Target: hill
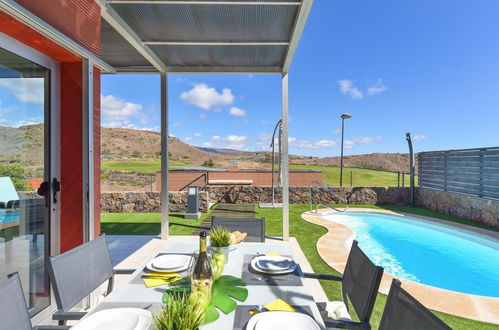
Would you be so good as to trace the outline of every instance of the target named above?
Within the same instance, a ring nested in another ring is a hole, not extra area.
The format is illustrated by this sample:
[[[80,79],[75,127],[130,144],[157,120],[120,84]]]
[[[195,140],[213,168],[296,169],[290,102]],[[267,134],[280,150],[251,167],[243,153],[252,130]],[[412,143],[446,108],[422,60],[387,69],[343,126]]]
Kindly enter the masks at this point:
[[[396,172],[401,171],[409,172],[409,154],[399,153],[372,153],[370,154],[355,155],[349,156],[344,156],[343,161],[344,167],[358,168]],[[290,164],[313,165],[321,166],[340,167],[340,157],[330,157],[320,158],[315,157],[311,158],[294,159]],[[416,158],[416,171],[417,169],[417,156]]]
[[[117,161],[135,159],[159,159],[161,137],[159,132],[120,128],[103,128],[101,130],[101,153],[103,161]],[[176,137],[169,137],[169,157],[174,163],[198,166],[211,159],[216,167],[227,167],[230,160],[238,160],[241,168],[270,168],[271,160],[270,152],[263,151],[251,152],[219,148],[198,148],[185,143]],[[41,167],[43,160],[43,125],[39,124],[13,128],[0,126],[0,161],[20,163],[26,163],[31,170],[35,172]],[[396,153],[374,153],[370,154],[344,156],[344,167],[389,171],[408,171],[409,163],[408,154]],[[290,155],[289,162],[293,165],[321,166],[340,167],[340,157],[329,157],[321,158]]]

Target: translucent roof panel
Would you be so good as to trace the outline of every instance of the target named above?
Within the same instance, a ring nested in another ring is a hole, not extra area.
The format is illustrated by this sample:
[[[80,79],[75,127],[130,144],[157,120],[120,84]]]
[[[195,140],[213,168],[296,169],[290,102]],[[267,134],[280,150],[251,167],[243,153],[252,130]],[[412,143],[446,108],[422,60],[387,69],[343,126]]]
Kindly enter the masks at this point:
[[[101,52],[101,58],[108,58],[112,59],[112,66],[116,68],[118,72],[122,69],[129,71],[155,71],[154,67],[112,27],[104,20],[101,21],[101,36],[102,40],[106,40],[106,42],[102,43]]]
[[[128,23],[133,30],[141,36],[143,41],[231,41],[236,42],[249,41],[289,41],[291,30],[298,10],[297,6],[253,6],[243,5],[239,6],[231,5],[183,5],[113,4],[112,8]]]
[[[103,9],[102,40],[102,58],[120,71],[183,72],[282,72],[288,69],[310,9],[312,0],[99,0]]]
[[[213,72],[223,67],[228,73],[232,70],[237,70],[241,72],[251,72],[255,71],[270,72],[280,72],[280,67],[286,52],[287,46],[200,46],[166,45],[151,45],[150,47],[171,70],[175,72]]]

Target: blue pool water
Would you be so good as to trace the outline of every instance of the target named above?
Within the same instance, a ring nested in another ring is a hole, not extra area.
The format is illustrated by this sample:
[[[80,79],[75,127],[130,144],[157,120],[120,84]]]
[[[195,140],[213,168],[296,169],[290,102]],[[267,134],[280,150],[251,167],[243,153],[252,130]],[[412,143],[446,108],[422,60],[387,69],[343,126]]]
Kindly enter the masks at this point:
[[[409,217],[367,212],[349,212],[342,214],[325,215],[326,219],[346,225],[356,232],[356,237],[362,249],[374,263],[383,267],[385,272],[428,285],[454,291],[484,296],[499,297],[499,240],[494,240],[469,232]]]
[[[17,221],[19,220],[19,212],[15,211],[7,211],[4,209],[0,209],[0,223],[5,223]]]

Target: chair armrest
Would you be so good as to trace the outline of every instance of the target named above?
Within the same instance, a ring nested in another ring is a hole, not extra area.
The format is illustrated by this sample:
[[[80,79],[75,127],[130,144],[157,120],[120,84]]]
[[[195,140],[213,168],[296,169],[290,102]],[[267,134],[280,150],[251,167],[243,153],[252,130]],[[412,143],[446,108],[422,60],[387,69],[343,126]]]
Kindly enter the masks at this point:
[[[43,326],[35,326],[34,325],[33,330],[68,330],[72,327],[70,326],[63,326],[49,325],[45,326],[41,325]]]
[[[336,320],[328,318],[324,318],[323,320],[326,327],[327,328],[343,329],[362,330],[371,329],[371,327],[369,324],[352,321],[344,320]]]
[[[135,269],[113,269],[114,274],[117,275],[128,275],[133,273],[137,270]]]
[[[55,311],[57,312],[53,313],[52,318],[54,320],[59,320],[63,321],[72,320],[79,320],[88,313],[86,312],[69,312]]]
[[[321,280],[326,280],[341,281],[342,279],[342,277],[340,276],[323,274],[311,273],[303,273],[305,278],[309,278]]]

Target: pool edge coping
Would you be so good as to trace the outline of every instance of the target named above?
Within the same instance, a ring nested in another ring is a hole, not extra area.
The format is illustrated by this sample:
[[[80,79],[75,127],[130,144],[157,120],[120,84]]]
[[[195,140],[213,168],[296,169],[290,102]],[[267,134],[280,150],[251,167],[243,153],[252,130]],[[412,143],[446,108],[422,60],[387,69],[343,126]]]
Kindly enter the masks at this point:
[[[387,296],[393,278],[397,278],[403,283],[403,287],[428,308],[448,314],[487,323],[499,324],[499,298],[474,295],[447,290],[423,284],[389,274],[384,272],[379,291]],[[322,215],[331,211],[327,209],[319,209],[319,214],[306,212],[301,215],[305,221],[327,228],[328,232],[319,238],[316,245],[317,250],[323,261],[338,272],[343,274],[351,245],[356,235],[350,228],[341,224],[323,219]],[[470,230],[463,224],[448,223],[444,220],[414,215],[409,213],[367,208],[349,208],[353,211],[382,213],[412,217],[472,232],[481,236],[495,237],[495,235],[484,235],[480,232],[487,229],[475,228],[480,231]]]

